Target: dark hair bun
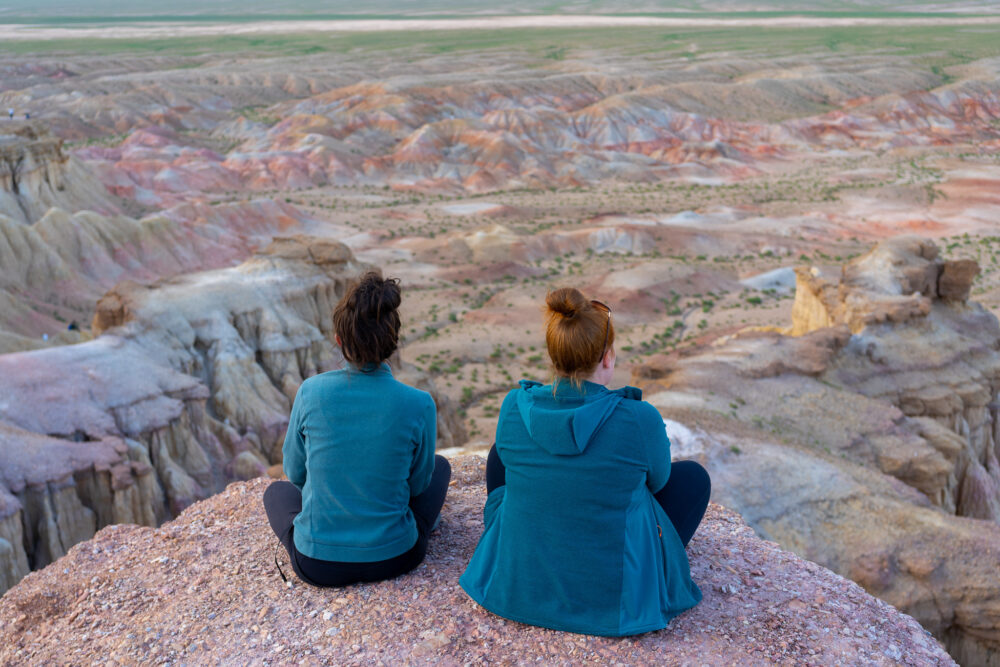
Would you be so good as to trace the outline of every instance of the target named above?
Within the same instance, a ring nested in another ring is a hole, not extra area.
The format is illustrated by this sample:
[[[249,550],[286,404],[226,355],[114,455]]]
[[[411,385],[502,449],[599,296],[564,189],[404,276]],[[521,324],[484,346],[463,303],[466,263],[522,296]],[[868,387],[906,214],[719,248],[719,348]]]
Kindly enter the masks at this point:
[[[365,368],[376,365],[389,358],[397,348],[399,331],[401,325],[398,310],[401,300],[401,291],[398,279],[384,279],[378,272],[369,271],[348,287],[334,311],[333,320],[335,332],[341,340],[341,350],[346,360]]]
[[[378,320],[396,310],[401,302],[401,293],[398,279],[384,279],[378,272],[370,271],[361,277],[355,293],[357,308],[364,317],[373,320]]]
[[[588,306],[589,302],[577,288],[560,288],[549,293],[546,298],[546,304],[550,311],[561,315],[567,318],[572,318]]]

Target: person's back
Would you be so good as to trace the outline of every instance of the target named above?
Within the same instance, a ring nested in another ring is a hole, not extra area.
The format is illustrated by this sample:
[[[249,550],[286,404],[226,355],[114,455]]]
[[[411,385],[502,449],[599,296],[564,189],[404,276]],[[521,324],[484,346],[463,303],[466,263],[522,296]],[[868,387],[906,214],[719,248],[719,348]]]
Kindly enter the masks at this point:
[[[393,578],[416,567],[426,555],[428,539],[443,504],[451,469],[444,457],[434,455],[436,436],[436,408],[429,394],[396,381],[386,361],[396,350],[401,323],[397,312],[401,299],[398,283],[371,272],[349,287],[334,312],[335,337],[348,363],[344,369],[315,376],[302,382],[294,402],[283,448],[283,467],[289,481],[274,482],[265,492],[263,500],[270,525],[288,553],[293,569],[302,580],[322,587]]]
[[[500,616],[550,628],[600,635],[628,635],[663,628],[672,616],[696,604],[702,596],[691,578],[683,545],[694,531],[708,501],[708,478],[697,464],[682,464],[678,481],[689,475],[698,482],[687,505],[698,513],[692,524],[676,527],[655,493],[669,488],[670,465],[669,448],[661,417],[653,407],[639,400],[640,391],[630,387],[612,392],[604,387],[614,366],[610,311],[592,308],[590,325],[577,318],[586,301],[573,289],[576,306],[569,312],[551,316],[547,341],[557,372],[564,371],[554,386],[525,381],[505,398],[498,421],[496,444],[487,463],[488,495],[484,534],[460,583],[473,599]],[[560,354],[565,345],[552,330],[552,319],[583,337],[570,346],[571,354]]]
[[[416,495],[428,487],[433,470],[434,428],[436,413],[431,395],[395,380],[386,364],[366,372],[351,366],[312,377],[301,384],[289,425],[309,437],[308,467],[317,471],[338,471],[342,474],[306,475],[305,447],[287,446],[283,465],[290,481],[302,489],[303,510],[295,519],[297,549],[311,558],[333,561],[376,561],[395,556],[411,547],[418,536],[416,524],[408,505],[411,495]]]

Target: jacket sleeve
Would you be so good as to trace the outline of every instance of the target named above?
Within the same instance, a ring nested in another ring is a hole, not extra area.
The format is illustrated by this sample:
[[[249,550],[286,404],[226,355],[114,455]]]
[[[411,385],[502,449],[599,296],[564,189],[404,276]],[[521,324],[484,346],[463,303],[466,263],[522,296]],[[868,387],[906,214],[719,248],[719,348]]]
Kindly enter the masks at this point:
[[[282,451],[283,461],[283,469],[290,482],[296,486],[301,491],[306,480],[305,435],[302,422],[305,410],[306,401],[303,396],[303,385],[299,389],[295,398],[286,433]]]
[[[655,493],[662,489],[669,479],[671,465],[670,444],[661,415],[653,406],[645,402],[641,402],[638,407],[641,436],[641,441],[645,446],[648,467],[647,472],[647,485],[651,492]]]
[[[429,487],[434,469],[435,461],[437,414],[435,403],[429,394],[424,394],[426,401],[422,408],[422,423],[419,428],[416,446],[409,479],[410,493],[411,497],[418,495]]]

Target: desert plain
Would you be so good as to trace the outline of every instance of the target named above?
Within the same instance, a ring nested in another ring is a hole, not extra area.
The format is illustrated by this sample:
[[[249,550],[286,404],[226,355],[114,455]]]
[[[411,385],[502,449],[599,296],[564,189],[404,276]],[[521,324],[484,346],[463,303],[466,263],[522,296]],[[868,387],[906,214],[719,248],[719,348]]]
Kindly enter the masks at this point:
[[[885,11],[767,15],[337,18],[169,21],[26,21],[0,25],[0,112],[0,181],[0,588],[4,591],[110,523],[159,524],[196,502],[280,463],[280,444],[292,398],[302,378],[339,366],[328,315],[346,281],[369,266],[401,280],[404,292],[400,371],[439,400],[439,451],[455,456],[488,450],[502,397],[522,378],[549,380],[540,308],[549,289],[570,284],[611,305],[618,358],[615,385],[636,384],[663,414],[676,456],[704,461],[716,481],[713,498],[741,514],[757,534],[841,574],[915,618],[962,664],[1000,664],[1000,323],[1000,27],[984,7],[942,13],[931,7],[912,14]]]

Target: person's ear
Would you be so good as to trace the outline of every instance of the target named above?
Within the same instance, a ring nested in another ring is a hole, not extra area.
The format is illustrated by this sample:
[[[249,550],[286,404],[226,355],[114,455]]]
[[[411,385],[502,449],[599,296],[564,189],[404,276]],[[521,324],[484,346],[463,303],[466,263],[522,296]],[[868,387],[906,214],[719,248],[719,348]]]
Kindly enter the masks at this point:
[[[613,347],[609,347],[606,351],[602,359],[602,364],[605,368],[609,368],[613,365],[615,358],[615,352]]]
[[[337,334],[335,334],[335,341],[338,347],[343,347],[342,342],[340,336]]]

